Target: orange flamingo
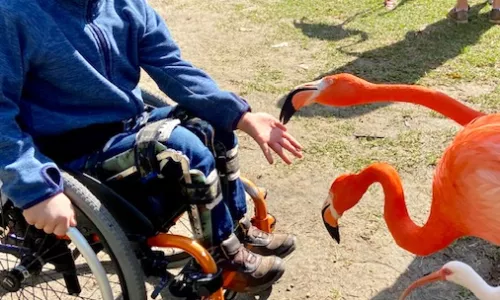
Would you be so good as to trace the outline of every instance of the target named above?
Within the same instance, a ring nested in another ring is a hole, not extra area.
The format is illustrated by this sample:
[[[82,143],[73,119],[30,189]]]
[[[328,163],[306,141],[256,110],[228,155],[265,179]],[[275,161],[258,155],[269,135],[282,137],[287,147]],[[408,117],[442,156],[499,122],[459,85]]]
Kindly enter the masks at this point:
[[[500,131],[500,114],[486,115],[470,108],[445,94],[418,86],[400,85],[373,84],[348,74],[340,74],[326,77],[319,81],[300,86],[290,93],[282,109],[281,119],[288,121],[294,112],[304,106],[315,102],[335,106],[344,106],[391,100],[395,101],[415,103],[426,106],[443,114],[466,126],[460,130],[450,146],[446,150],[436,169],[433,184],[431,209],[429,218],[422,227],[412,221],[407,211],[402,184],[397,172],[393,167],[385,163],[375,163],[356,174],[344,174],[335,179],[330,188],[329,195],[322,208],[322,216],[325,226],[332,237],[339,242],[338,219],[348,210],[358,203],[370,185],[377,182],[381,184],[385,195],[384,218],[394,239],[399,246],[415,255],[428,255],[443,249],[459,237],[472,236],[481,238],[500,246],[500,200]]]
[[[339,107],[350,106],[380,102],[404,102],[422,105],[434,110],[454,120],[461,125],[466,125],[474,119],[486,114],[470,108],[453,98],[443,93],[427,88],[415,85],[395,84],[374,84],[350,74],[344,73],[324,77],[320,80],[304,84],[297,87],[289,93],[282,107],[280,115],[280,120],[286,124],[295,112],[306,106],[316,103],[329,106],[335,106]]]

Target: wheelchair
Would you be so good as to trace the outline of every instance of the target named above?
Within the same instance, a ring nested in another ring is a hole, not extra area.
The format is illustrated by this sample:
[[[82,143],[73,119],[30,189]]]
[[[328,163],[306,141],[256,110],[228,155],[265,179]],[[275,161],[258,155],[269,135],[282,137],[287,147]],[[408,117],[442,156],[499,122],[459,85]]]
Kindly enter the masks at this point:
[[[0,218],[0,299],[102,299],[97,281],[109,283],[113,294],[113,299],[138,300],[157,297],[165,292],[177,298],[213,300],[235,299],[239,294],[230,290],[235,273],[218,268],[209,250],[208,240],[211,231],[207,229],[207,210],[205,206],[172,200],[160,219],[151,217],[151,212],[141,207],[141,200],[134,199],[137,193],[120,192],[107,183],[98,180],[91,175],[62,168],[65,193],[71,200],[75,210],[79,231],[99,260],[105,272],[94,273],[85,262],[79,250],[68,236],[49,235],[26,223],[21,211],[5,195],[1,195]],[[253,209],[252,224],[264,231],[273,232],[276,222],[275,217],[268,213],[266,205],[266,192],[247,178],[241,177],[246,192]],[[147,107],[158,107],[167,104],[160,98],[143,89],[143,98]],[[175,232],[186,219],[188,223],[183,228],[193,232],[191,237],[182,229],[180,234]],[[154,280],[153,291],[146,291],[146,278]]]

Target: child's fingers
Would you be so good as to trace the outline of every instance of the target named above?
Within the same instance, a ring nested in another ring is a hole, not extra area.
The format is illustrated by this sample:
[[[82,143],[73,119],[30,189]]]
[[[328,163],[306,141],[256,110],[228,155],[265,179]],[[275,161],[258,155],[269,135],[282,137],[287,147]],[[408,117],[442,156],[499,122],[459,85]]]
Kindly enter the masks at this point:
[[[298,158],[302,158],[303,156],[301,152],[295,147],[293,146],[289,140],[285,139],[283,139],[280,143],[280,145],[291,153],[296,157]]]
[[[78,226],[77,225],[75,213],[73,207],[71,207],[72,213],[70,217],[70,219],[69,226],[74,227]]]
[[[303,148],[301,144],[292,136],[287,132],[284,132],[283,135],[283,137],[287,139],[293,146],[299,150],[301,150]]]
[[[54,232],[56,227],[57,223],[53,223],[51,224],[46,224],[43,228],[44,232],[48,234],[50,234]]]
[[[70,220],[70,226],[72,227],[76,227],[77,225],[76,218],[73,216]]]
[[[68,228],[69,227],[67,223],[59,223],[55,228],[53,232],[56,235],[61,236],[65,236],[67,232]]]
[[[273,164],[273,160],[271,152],[267,143],[263,142],[264,143],[259,143],[259,145],[261,148],[265,156],[269,163],[269,164]]]
[[[284,150],[281,144],[279,143],[273,143],[272,145],[271,143],[271,148],[282,158],[285,163],[289,164],[293,163],[292,162],[288,157],[284,151]]]
[[[285,131],[287,131],[287,129],[285,125],[278,121],[276,123],[276,127],[277,127],[282,130]]]
[[[36,223],[33,224],[36,228],[42,230],[45,226],[45,222],[42,220],[37,220]]]

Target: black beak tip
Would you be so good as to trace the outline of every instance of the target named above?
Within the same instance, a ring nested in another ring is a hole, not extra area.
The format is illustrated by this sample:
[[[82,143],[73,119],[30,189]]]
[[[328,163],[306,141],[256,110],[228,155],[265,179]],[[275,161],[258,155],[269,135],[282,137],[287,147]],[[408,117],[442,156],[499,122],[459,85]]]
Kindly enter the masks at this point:
[[[279,120],[284,124],[287,124],[296,111],[292,103],[293,94],[291,93],[290,93],[285,100],[285,101],[281,109]]]
[[[284,123],[282,124],[287,124],[291,117],[295,114],[296,110],[292,102],[294,96],[299,93],[303,91],[317,90],[317,88],[315,87],[300,87],[293,90],[287,95],[281,110],[280,115],[280,121]]]
[[[328,232],[333,239],[339,244],[340,244],[340,238],[339,227],[334,227],[330,225],[325,222],[324,223],[324,224]]]

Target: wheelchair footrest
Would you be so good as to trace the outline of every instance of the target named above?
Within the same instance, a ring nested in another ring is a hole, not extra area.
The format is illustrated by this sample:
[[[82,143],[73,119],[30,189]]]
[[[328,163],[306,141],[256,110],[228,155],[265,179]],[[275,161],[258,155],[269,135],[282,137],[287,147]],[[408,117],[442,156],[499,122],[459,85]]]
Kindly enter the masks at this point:
[[[220,268],[216,274],[207,274],[199,272],[187,271],[189,272],[182,272],[174,279],[169,288],[171,294],[176,297],[187,298],[193,298],[206,297],[214,293],[222,287],[223,283],[222,271]]]

